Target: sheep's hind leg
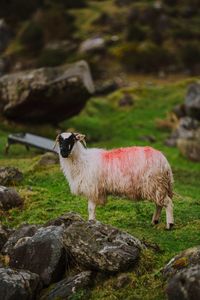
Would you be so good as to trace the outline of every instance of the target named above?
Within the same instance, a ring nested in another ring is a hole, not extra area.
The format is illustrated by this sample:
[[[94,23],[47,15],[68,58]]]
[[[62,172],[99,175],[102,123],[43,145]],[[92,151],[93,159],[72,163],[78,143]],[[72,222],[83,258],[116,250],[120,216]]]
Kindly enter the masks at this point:
[[[167,196],[165,200],[166,214],[166,229],[170,229],[172,228],[174,224],[173,209],[173,203],[170,197]]]
[[[89,220],[95,220],[96,219],[95,212],[96,207],[96,203],[92,202],[94,201],[89,200],[88,202],[88,206]]]
[[[156,204],[156,209],[153,215],[152,219],[152,223],[153,225],[157,225],[159,222],[160,217],[162,209],[162,206],[160,206]]]

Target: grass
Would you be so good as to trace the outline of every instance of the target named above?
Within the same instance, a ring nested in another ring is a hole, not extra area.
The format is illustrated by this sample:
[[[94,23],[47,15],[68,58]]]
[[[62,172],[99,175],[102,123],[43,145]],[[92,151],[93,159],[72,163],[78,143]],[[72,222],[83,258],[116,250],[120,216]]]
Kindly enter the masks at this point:
[[[175,179],[174,211],[176,224],[175,229],[169,232],[165,230],[165,215],[163,211],[161,223],[156,227],[152,227],[150,223],[154,208],[153,204],[146,201],[142,202],[131,202],[125,199],[110,197],[107,206],[97,208],[97,219],[117,227],[139,238],[159,245],[161,251],[157,253],[152,251],[143,254],[139,268],[134,271],[125,273],[130,277],[130,282],[122,288],[116,288],[117,275],[97,282],[94,288],[86,297],[91,300],[116,299],[145,299],[160,300],[165,299],[164,291],[165,287],[160,271],[170,258],[182,250],[200,244],[200,188],[199,184],[200,176],[200,167],[199,163],[190,162],[181,156],[176,148],[169,148],[163,144],[169,133],[156,127],[156,120],[165,118],[175,104],[182,103],[187,87],[191,79],[175,83],[144,85],[140,84],[136,88],[131,87],[118,91],[104,98],[94,98],[89,101],[83,111],[77,116],[60,124],[62,129],[71,128],[87,134],[88,138],[88,145],[109,148],[134,145],[145,145],[149,143],[141,141],[141,135],[155,135],[156,141],[152,146],[161,150],[167,157],[172,167]],[[24,172],[24,181],[16,187],[24,199],[24,205],[22,209],[13,209],[1,215],[1,219],[4,224],[11,226],[17,226],[24,222],[41,224],[67,211],[74,211],[79,213],[87,219],[87,201],[80,197],[71,195],[67,184],[62,173],[57,165],[38,169],[33,168],[41,153],[34,151],[27,152],[22,146],[13,146],[8,156],[3,156],[3,148],[6,141],[7,132],[4,126],[0,126],[0,165],[6,165],[15,166]],[[134,103],[131,107],[120,107],[118,103],[124,93],[128,93],[133,97]],[[78,293],[76,299],[83,299]],[[50,135],[56,134],[53,129]]]

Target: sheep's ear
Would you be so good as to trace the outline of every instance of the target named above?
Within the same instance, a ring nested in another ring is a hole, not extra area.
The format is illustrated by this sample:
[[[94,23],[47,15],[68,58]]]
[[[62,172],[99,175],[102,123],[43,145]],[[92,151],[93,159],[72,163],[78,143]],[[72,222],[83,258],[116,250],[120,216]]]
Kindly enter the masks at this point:
[[[86,146],[85,135],[78,133],[74,133],[74,134],[76,138],[76,140],[80,141],[84,146],[86,149]]]

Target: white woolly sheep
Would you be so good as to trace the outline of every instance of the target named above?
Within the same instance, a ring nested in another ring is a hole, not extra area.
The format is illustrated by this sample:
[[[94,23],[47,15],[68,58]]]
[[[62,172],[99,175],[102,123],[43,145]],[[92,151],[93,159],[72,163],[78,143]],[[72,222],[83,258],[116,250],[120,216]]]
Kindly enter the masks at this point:
[[[129,199],[138,200],[146,199],[155,202],[156,209],[152,219],[152,224],[157,224],[160,217],[162,208],[166,207],[166,228],[169,229],[174,225],[172,195],[173,175],[169,164],[164,155],[159,151],[150,147],[140,147],[136,146],[109,150],[94,148],[86,149],[85,144],[84,135],[76,133],[62,133],[56,138],[59,145],[59,154],[61,167],[68,182],[72,193],[78,195],[82,195],[88,198],[88,204],[89,220],[95,219],[95,213],[96,205],[106,203],[107,195],[127,196]]]

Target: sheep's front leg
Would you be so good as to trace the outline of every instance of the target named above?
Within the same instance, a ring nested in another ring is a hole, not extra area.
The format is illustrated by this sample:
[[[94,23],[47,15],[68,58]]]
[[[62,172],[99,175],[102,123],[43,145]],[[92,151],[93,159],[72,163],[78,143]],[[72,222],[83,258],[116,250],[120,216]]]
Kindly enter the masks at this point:
[[[162,207],[156,204],[156,209],[153,215],[152,222],[153,226],[154,225],[158,224],[162,209]]]
[[[96,207],[96,203],[92,202],[94,201],[89,200],[88,202],[88,206],[89,220],[95,220],[96,219],[95,212]]]

